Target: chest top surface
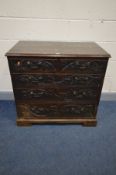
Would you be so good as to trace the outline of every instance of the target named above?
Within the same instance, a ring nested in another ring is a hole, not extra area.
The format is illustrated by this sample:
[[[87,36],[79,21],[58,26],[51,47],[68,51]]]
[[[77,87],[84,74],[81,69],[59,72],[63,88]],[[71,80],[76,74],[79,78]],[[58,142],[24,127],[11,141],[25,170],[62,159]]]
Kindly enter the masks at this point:
[[[84,58],[89,57],[91,58],[94,57],[102,58],[101,59],[105,57],[109,58],[110,56],[110,54],[108,53],[97,44],[94,42],[63,42],[45,41],[19,41],[15,46],[6,53],[6,56],[12,57],[13,56],[40,56],[47,57],[45,56],[56,57],[86,57]]]

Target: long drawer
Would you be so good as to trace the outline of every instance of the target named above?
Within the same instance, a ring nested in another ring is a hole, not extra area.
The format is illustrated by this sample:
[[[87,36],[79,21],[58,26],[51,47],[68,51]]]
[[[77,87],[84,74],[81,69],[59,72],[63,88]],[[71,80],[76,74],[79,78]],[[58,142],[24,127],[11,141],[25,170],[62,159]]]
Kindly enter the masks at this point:
[[[82,87],[80,86],[89,87],[100,87],[101,84],[103,80],[103,76],[97,75],[88,75],[68,74],[12,74],[12,80],[14,88],[24,87],[22,88],[29,87],[37,87],[35,88],[42,86],[64,86],[77,86]]]
[[[72,118],[70,119],[77,118],[81,118],[79,117],[88,118],[94,118],[96,113],[97,107],[95,105],[89,104],[84,105],[64,104],[46,104],[26,104],[22,103],[24,104],[18,104],[17,107],[18,116],[22,118],[37,118],[41,119],[48,118]]]
[[[77,87],[67,88],[61,88],[55,87],[57,88],[45,88],[31,89],[33,88],[27,89],[14,89],[15,98],[18,100],[39,100],[55,101],[73,101],[78,102],[82,101],[87,102],[93,101],[93,102],[98,100],[99,96],[99,89],[93,88],[81,88]]]
[[[31,72],[35,73],[44,72],[52,72],[50,73],[57,72],[62,73],[66,72],[73,73],[79,73],[83,74],[87,73],[98,74],[104,73],[107,64],[107,60],[103,59],[102,58],[102,62],[100,59],[95,59],[83,58],[79,59],[73,58],[75,59],[70,58],[66,59],[67,58],[54,58],[50,59],[44,58],[35,58],[37,57],[31,58],[22,57],[18,57],[16,58],[10,59],[9,62],[10,72],[13,73],[27,73]]]

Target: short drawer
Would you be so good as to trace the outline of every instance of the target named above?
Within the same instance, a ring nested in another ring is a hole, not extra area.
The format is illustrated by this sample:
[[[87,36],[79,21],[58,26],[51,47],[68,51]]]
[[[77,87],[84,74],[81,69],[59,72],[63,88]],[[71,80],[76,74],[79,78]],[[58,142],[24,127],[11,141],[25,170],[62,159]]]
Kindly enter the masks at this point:
[[[94,118],[95,116],[97,107],[94,105],[89,104],[85,105],[63,104],[45,104],[41,105],[43,104],[19,104],[17,105],[17,109],[18,117],[21,118],[54,118],[72,118],[70,119],[82,117],[83,118]]]
[[[32,73],[45,72],[64,72],[79,73],[83,74],[86,73],[99,74],[104,73],[107,64],[107,60],[93,59],[85,59],[83,58],[79,59],[73,58],[75,59],[70,58],[66,59],[67,58],[54,58],[50,59],[44,58],[25,58],[21,57],[23,58],[11,59],[9,59],[9,64],[11,73],[27,73],[34,72]]]
[[[34,73],[43,72],[56,72],[59,66],[58,67],[58,63],[57,59],[47,59],[35,58],[31,57],[33,58],[27,58],[21,57],[23,58],[11,59],[9,61],[9,65],[11,74],[12,73],[25,73],[36,72]]]
[[[76,86],[93,87],[100,87],[103,80],[103,76],[93,75],[81,75],[71,74],[73,75],[67,74],[69,75],[64,74],[60,75],[62,74],[57,75],[59,74],[12,74],[12,76],[13,84],[14,88],[21,87],[28,87],[51,86]]]
[[[83,103],[92,101],[96,101],[98,99],[99,93],[99,89],[97,88],[83,88],[74,87],[70,88],[49,88],[27,89],[14,89],[14,93],[17,100],[29,100],[33,101],[35,100],[39,100],[39,102],[44,100],[51,101],[74,101],[78,102],[82,101]]]

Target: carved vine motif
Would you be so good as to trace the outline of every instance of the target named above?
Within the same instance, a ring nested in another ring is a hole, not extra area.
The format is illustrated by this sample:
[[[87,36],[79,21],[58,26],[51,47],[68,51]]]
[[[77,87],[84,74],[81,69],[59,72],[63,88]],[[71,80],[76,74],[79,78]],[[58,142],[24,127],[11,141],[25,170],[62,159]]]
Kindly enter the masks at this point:
[[[17,69],[20,70],[26,71],[29,70],[40,70],[44,71],[47,70],[51,70],[55,71],[56,69],[53,63],[55,63],[50,60],[35,60],[31,59],[33,60],[29,59],[31,60],[27,59],[22,59],[24,60],[22,60],[17,61],[16,59],[14,64],[15,66],[16,71]]]
[[[35,116],[36,116],[36,117],[40,115],[46,116],[49,115],[47,116],[52,115],[58,115],[58,112],[57,105],[51,105],[53,106],[45,107],[40,107],[36,106],[30,107],[30,113]]]
[[[60,81],[57,81],[57,84],[64,85],[62,84],[66,85],[64,84],[71,85],[99,85],[99,83],[100,77],[94,76],[93,75],[83,76],[70,75],[66,75],[68,76],[64,76]]]
[[[41,99],[48,98],[59,98],[59,95],[57,94],[53,91],[51,91],[43,89],[38,89],[40,90],[20,90],[18,94],[21,96],[19,97],[26,98],[36,98],[40,99],[43,98]]]
[[[94,73],[104,71],[104,70],[106,66],[106,62],[102,63],[101,61],[95,61],[97,60],[92,61],[84,60],[78,60],[70,59],[64,60],[66,59],[61,59],[61,61],[57,61],[54,59],[21,59],[19,60],[12,60],[11,64],[12,64],[13,69],[15,69],[17,71],[29,71],[27,70],[43,71],[56,72],[58,69],[61,72],[69,71],[80,72],[92,72]],[[58,65],[57,63],[58,62]]]
[[[63,107],[59,107],[56,105],[52,105],[48,107],[46,106],[47,107],[43,106],[39,106],[41,107],[34,105],[36,106],[30,106],[30,109],[29,107],[31,115],[35,116],[33,117],[38,117],[43,115],[44,116],[51,116],[51,117],[60,115],[65,116],[78,115],[76,116],[81,115],[85,116],[92,115],[95,113],[95,107],[92,105],[83,105],[85,106],[79,105],[64,105]]]
[[[34,84],[38,85],[42,83],[48,84],[65,85],[73,85],[78,86],[82,85],[91,86],[99,86],[99,85],[101,81],[101,77],[92,75],[84,76],[68,75],[64,76],[54,75],[51,76],[47,75],[17,75],[15,78],[17,82]]]
[[[33,85],[33,83],[37,84],[42,83],[50,83],[54,82],[54,77],[53,76],[43,75],[17,75],[16,80],[23,83],[32,83]]]
[[[103,63],[99,61],[81,61],[77,60],[75,61],[73,60],[72,62],[65,64],[61,71],[64,72],[64,71],[68,71],[72,70],[76,72],[81,72],[79,71],[83,72],[81,71],[94,72],[100,72],[104,70],[105,68],[105,64],[101,64]]]
[[[97,92],[96,94],[95,90],[91,89],[79,89],[81,88],[77,89],[78,88],[72,89],[70,87],[70,90],[66,90],[66,89],[62,91],[61,90],[59,91],[51,90],[47,89],[49,90],[42,89],[36,90],[21,90],[16,93],[22,98],[31,98],[44,99],[49,98],[49,100],[52,99],[62,100],[71,99],[69,100],[76,99],[82,99],[89,98],[93,99],[97,97]]]
[[[70,114],[76,115],[80,114],[81,115],[88,115],[89,113],[89,116],[92,112],[93,114],[95,109],[93,105],[75,105],[69,106],[71,105],[67,105],[65,106],[64,107],[62,111],[62,113],[66,114],[67,115],[72,115]]]
[[[83,99],[87,98],[91,99],[89,98],[93,99],[97,97],[97,92],[96,94],[95,90],[91,89],[71,89],[66,92],[64,92],[63,97],[66,99],[72,99],[70,98],[75,99]]]

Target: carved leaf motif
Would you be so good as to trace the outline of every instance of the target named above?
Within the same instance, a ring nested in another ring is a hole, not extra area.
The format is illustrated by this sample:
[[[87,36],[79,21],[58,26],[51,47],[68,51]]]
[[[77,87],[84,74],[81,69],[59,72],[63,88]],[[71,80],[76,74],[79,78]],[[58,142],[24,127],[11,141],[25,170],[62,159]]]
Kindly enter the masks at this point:
[[[30,59],[26,58],[22,59],[23,58],[16,60],[12,60],[10,64],[12,65],[12,69],[14,69],[16,71],[25,71],[31,70],[39,72],[40,71],[57,72],[57,69],[60,72],[69,72],[86,73],[99,73],[104,71],[106,67],[106,63],[105,60],[103,63],[102,61],[90,60],[68,59],[61,59],[61,61],[56,61],[56,59],[35,59],[37,58]]]
[[[105,67],[103,63],[102,65],[100,61],[80,61],[78,60],[74,61],[74,59],[72,62],[65,64],[65,65],[62,69],[61,71],[64,72],[64,71],[75,70],[77,72],[84,71],[91,72],[89,71],[95,72],[99,72],[103,71]]]
[[[20,75],[16,77],[18,81],[19,79],[20,82],[33,83],[38,83],[36,84],[43,83],[50,83],[54,82],[54,77],[53,76],[49,76],[45,75],[46,76],[42,75]]]
[[[33,84],[39,84],[44,83],[49,84],[53,83],[52,84],[60,85],[64,86],[62,85],[72,85],[79,86],[77,85],[82,86],[80,85],[89,86],[99,86],[100,81],[101,83],[101,78],[98,76],[94,76],[90,75],[86,76],[68,75],[64,76],[54,75],[49,76],[51,75],[17,75],[15,78],[17,82]]]
[[[64,116],[67,115],[65,116],[72,115],[78,115],[76,116],[81,115],[88,116],[88,115],[96,113],[95,112],[95,107],[92,105],[83,105],[85,106],[79,105],[64,105],[63,107],[59,107],[59,109],[57,105],[52,105],[48,107],[44,106],[38,106],[34,105],[36,106],[30,106],[30,112],[34,117],[38,117],[43,115],[44,116],[50,116],[52,117],[60,115]]]
[[[57,115],[58,114],[57,105],[51,105],[53,106],[45,107],[40,107],[36,106],[30,107],[30,111],[32,114],[32,115],[36,116],[36,117],[41,115],[45,116],[49,115],[47,116],[52,115]]]
[[[55,71],[56,69],[52,61],[50,60],[39,60],[41,59],[37,60],[35,60],[29,59],[31,60],[27,59],[23,59],[22,61],[22,59],[20,60],[15,60],[15,69],[18,70],[16,69],[25,71],[28,70],[51,70]],[[20,61],[20,65],[17,63]]]
[[[81,100],[90,98],[88,99],[95,99],[97,96],[97,94],[95,90],[93,89],[88,89],[76,88],[72,88],[68,89],[64,88],[64,89],[60,90],[62,89],[57,90],[49,89],[31,89],[27,90],[29,89],[24,90],[26,89],[15,90],[17,96],[21,98],[28,99],[32,99],[32,98],[40,100],[39,99],[59,100],[76,100],[80,99]]]
[[[59,98],[59,97],[60,96],[53,91],[49,91],[48,89],[48,91],[44,89],[40,89],[38,90],[20,90],[19,93],[21,97],[28,98],[39,98],[37,99],[42,98],[44,99],[45,98],[56,98],[54,97]]]

